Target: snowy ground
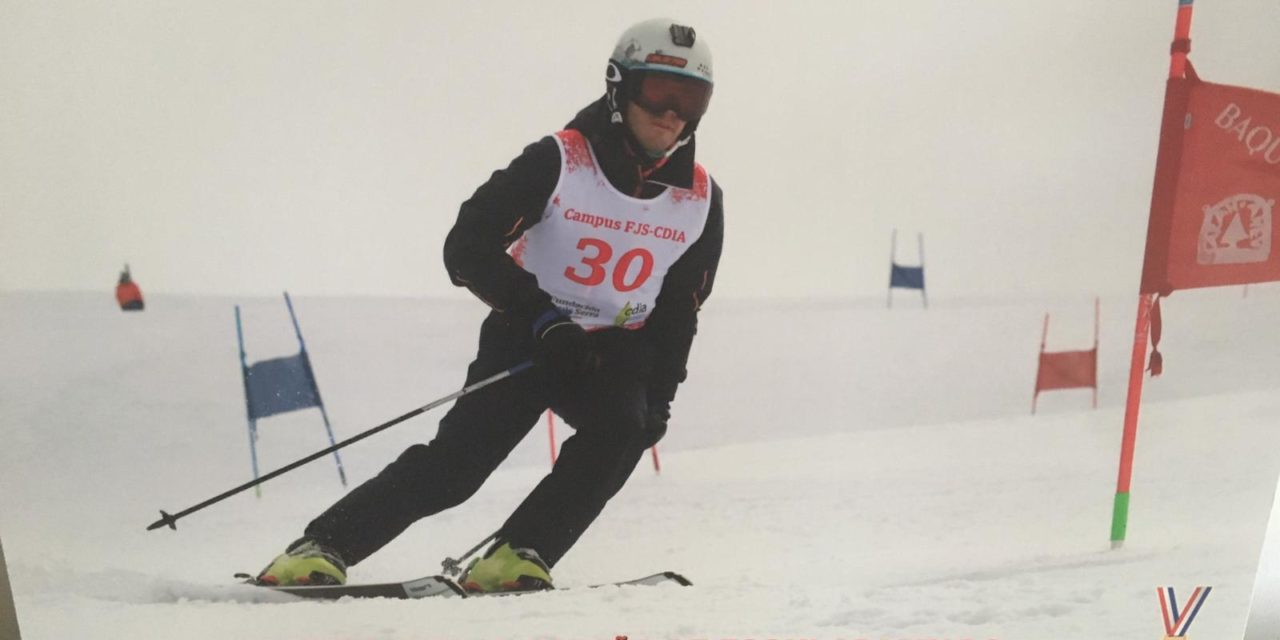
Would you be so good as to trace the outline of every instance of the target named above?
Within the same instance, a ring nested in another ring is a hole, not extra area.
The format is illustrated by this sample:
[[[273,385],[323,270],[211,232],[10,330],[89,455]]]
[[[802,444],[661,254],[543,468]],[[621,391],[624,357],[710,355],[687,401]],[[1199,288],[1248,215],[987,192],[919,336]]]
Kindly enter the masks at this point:
[[[1280,464],[1280,343],[1276,334],[1280,287],[1178,293],[1164,304],[1166,376],[1148,383],[1139,438],[1128,545],[1111,552],[1108,539],[1135,299],[1104,299],[1100,409],[1090,411],[1088,391],[1043,395],[1038,416],[1028,414],[1043,312],[1053,311],[1050,350],[1086,348],[1092,340],[1092,299],[934,301],[927,313],[902,294],[891,312],[879,301],[719,300],[710,302],[657,476],[645,465],[554,574],[560,585],[583,585],[675,568],[696,586],[569,591],[510,599],[278,603],[262,591],[230,584],[235,571],[257,571],[342,491],[330,460],[321,460],[266,485],[262,499],[248,492],[182,520],[177,531],[143,531],[161,508],[175,512],[248,479],[249,462],[232,306],[243,303],[250,360],[286,355],[296,348],[282,300],[155,297],[144,314],[121,314],[107,294],[0,294],[0,524],[24,638],[285,638],[614,638],[977,638],[1125,639],[1161,637],[1156,586],[1215,587],[1190,635],[1202,638],[1241,638]],[[344,438],[456,389],[472,351],[482,306],[469,300],[302,298],[295,302],[337,435]],[[351,572],[352,581],[403,579],[428,574],[493,529],[547,468],[546,432],[540,425],[472,502],[420,524]],[[319,415],[310,411],[265,420],[259,445],[264,468],[275,468],[326,445]],[[342,452],[352,480],[366,480],[408,444],[429,439],[441,412],[413,420]]]

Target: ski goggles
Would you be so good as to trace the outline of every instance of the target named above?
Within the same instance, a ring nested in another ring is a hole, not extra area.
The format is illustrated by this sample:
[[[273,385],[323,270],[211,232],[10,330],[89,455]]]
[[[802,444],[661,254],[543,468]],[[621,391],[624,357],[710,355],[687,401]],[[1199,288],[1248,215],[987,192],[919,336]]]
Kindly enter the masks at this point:
[[[705,114],[712,93],[713,85],[701,79],[661,72],[638,72],[638,77],[631,84],[632,89],[630,99],[643,109],[654,115],[660,115],[672,110],[682,120],[688,122],[697,120]]]

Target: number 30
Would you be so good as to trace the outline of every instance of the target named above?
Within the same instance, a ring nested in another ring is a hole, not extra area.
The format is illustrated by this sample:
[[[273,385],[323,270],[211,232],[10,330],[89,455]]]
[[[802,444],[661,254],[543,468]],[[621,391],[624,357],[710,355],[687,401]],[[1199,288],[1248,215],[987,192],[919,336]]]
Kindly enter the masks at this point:
[[[620,292],[627,292],[639,288],[651,276],[654,264],[653,255],[646,249],[638,247],[625,252],[613,266],[612,282],[614,289]],[[584,255],[580,262],[589,268],[585,273],[578,273],[573,266],[567,267],[563,275],[571,280],[587,286],[595,286],[604,282],[608,265],[613,255],[613,248],[604,240],[583,237],[578,241],[577,248],[585,253],[590,249],[594,249],[594,255]],[[630,284],[624,281],[633,261],[641,260],[640,269]]]

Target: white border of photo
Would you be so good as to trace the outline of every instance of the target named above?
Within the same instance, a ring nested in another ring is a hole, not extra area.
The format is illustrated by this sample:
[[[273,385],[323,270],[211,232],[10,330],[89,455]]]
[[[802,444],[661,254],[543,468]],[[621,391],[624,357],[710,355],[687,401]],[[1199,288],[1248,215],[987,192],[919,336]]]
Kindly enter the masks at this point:
[[[1273,505],[1259,563],[1246,629],[1245,640],[1273,640],[1280,637],[1280,482],[1278,482]]]

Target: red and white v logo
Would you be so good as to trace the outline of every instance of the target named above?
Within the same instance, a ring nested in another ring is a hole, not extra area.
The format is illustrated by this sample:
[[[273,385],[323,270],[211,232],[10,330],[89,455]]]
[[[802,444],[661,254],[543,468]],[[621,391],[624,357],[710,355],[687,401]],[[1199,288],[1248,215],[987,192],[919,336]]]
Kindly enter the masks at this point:
[[[1197,587],[1180,611],[1179,609],[1173,587],[1163,587],[1157,588],[1165,630],[1167,637],[1184,637],[1212,588],[1213,587]]]

